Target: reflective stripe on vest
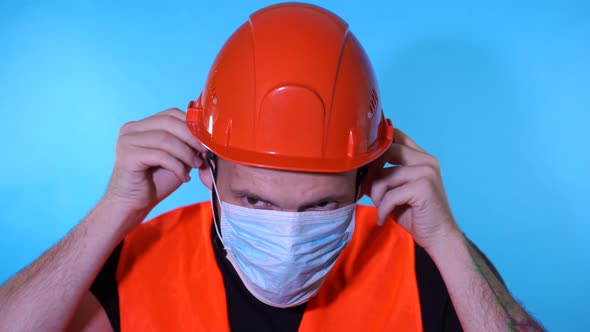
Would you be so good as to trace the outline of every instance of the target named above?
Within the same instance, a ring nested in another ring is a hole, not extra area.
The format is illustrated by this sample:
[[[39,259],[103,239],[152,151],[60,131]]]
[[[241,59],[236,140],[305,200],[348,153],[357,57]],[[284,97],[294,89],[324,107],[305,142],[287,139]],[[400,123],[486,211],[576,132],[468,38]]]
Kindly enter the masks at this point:
[[[230,331],[227,314],[226,296],[222,276],[215,260],[210,230],[212,218],[210,203],[206,202],[174,210],[138,227],[125,238],[117,270],[121,326],[121,331]],[[415,269],[414,244],[412,237],[393,221],[382,227],[376,226],[376,208],[358,205],[356,213],[355,232],[351,241],[339,258],[316,296],[309,300],[298,331],[423,331]]]

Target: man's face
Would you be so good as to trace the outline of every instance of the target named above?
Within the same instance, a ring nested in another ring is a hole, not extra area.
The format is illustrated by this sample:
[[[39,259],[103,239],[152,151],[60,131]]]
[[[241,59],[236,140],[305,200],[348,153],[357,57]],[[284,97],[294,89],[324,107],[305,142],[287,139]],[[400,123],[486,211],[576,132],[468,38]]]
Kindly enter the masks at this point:
[[[331,210],[346,206],[355,202],[356,170],[340,173],[315,173],[284,171],[247,166],[241,165],[220,159],[218,159],[217,168],[217,186],[221,200],[228,203],[249,208],[266,209],[294,212],[325,210]]]

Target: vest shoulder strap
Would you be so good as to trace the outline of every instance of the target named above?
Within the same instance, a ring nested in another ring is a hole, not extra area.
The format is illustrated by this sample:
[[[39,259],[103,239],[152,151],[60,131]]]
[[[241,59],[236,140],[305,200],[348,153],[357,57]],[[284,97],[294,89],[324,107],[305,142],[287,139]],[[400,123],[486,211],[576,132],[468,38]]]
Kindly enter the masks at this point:
[[[223,280],[215,260],[210,233],[212,216],[210,203],[206,202],[173,210],[137,227],[125,238],[117,271],[117,281],[119,293],[121,324],[122,331],[229,331],[226,301]]]
[[[383,226],[376,226],[376,208],[367,206],[358,206],[356,212],[356,223],[353,238],[341,255],[317,295],[309,301],[299,330],[303,332],[318,331],[422,331],[422,321],[417,281],[415,272],[414,241],[411,235],[391,219]]]

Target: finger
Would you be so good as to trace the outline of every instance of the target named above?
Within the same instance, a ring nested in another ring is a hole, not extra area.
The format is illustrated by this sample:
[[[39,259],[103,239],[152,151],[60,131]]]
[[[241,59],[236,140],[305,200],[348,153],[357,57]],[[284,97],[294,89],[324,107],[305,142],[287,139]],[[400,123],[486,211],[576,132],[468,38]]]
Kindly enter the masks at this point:
[[[197,140],[196,140],[198,144],[194,149],[198,151],[197,158],[195,158],[195,168],[207,167],[205,160],[206,159],[205,154],[208,150]],[[183,111],[177,108],[171,108],[164,111],[160,112],[161,115],[167,115],[172,116],[182,121],[186,127],[186,112]],[[191,132],[190,136],[196,139]]]
[[[380,227],[386,222],[389,215],[398,207],[408,206],[412,207],[416,204],[417,194],[420,190],[421,182],[415,181],[393,189],[387,192],[383,198],[382,202],[378,206],[377,215],[378,213],[377,223]]]
[[[195,150],[203,153],[207,151],[206,149],[195,136],[191,133],[186,124],[185,117],[185,113],[178,110],[173,110],[165,115],[160,116],[167,120],[162,121],[169,121],[170,117],[177,121],[171,121],[170,126],[170,131],[191,146]],[[177,111],[181,113],[180,115],[175,112]],[[168,129],[167,127],[164,129]]]
[[[425,152],[421,152],[401,144],[393,143],[389,148],[384,155],[384,159],[389,163],[395,165],[417,165],[421,164],[435,166],[433,167],[438,167],[438,163],[435,158]]]
[[[184,122],[186,122],[186,113],[183,111],[177,108],[170,108],[168,109],[167,109],[158,113],[157,115],[167,115],[172,116]]]
[[[136,153],[142,157],[137,158],[138,163],[142,165],[145,170],[152,167],[160,167],[169,171],[176,175],[178,179],[182,182],[188,182],[190,178],[186,171],[185,165],[179,160],[169,153],[163,150],[156,149],[142,148],[137,148]]]
[[[163,150],[171,154],[172,156],[181,161],[190,167],[197,167],[197,155],[194,150],[175,136],[164,130],[152,130],[154,131],[138,132],[127,135],[129,144],[140,147]]]
[[[394,132],[394,142],[411,148],[421,152],[427,152],[419,146],[414,140],[407,135],[401,130],[397,128],[396,128]]]
[[[164,130],[174,135],[179,139],[184,142],[197,151],[202,152],[206,152],[206,150],[202,144],[194,137],[187,127],[185,122],[177,117],[169,114],[160,113],[143,120],[126,124],[127,128],[122,129],[123,134],[133,132],[140,132],[158,130]]]
[[[432,177],[436,176],[436,170],[429,166],[425,165],[416,165],[414,166],[401,166],[384,168],[373,181],[369,196],[373,203],[377,206],[381,203],[386,193],[394,188],[398,187],[410,182],[416,181],[422,178]]]

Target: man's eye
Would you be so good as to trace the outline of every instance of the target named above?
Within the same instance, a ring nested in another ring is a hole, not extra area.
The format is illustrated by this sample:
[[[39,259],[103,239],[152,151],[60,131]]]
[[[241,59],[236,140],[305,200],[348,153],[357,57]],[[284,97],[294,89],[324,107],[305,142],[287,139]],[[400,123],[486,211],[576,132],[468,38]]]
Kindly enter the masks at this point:
[[[259,202],[260,202],[259,200],[251,197],[246,197],[246,201],[251,205],[255,205]]]
[[[242,199],[246,206],[263,207],[267,205],[269,204],[265,202],[256,198],[246,196]]]
[[[337,203],[332,201],[321,201],[316,203],[315,203],[308,208],[311,210],[329,210],[334,209],[337,207]]]
[[[323,202],[319,202],[315,204],[315,207],[319,208],[323,208],[327,206],[330,202],[326,201],[321,201]]]

